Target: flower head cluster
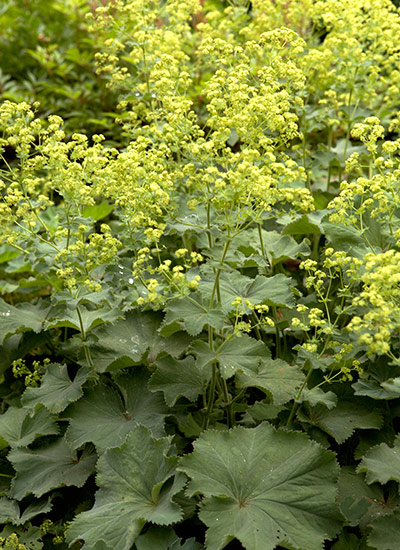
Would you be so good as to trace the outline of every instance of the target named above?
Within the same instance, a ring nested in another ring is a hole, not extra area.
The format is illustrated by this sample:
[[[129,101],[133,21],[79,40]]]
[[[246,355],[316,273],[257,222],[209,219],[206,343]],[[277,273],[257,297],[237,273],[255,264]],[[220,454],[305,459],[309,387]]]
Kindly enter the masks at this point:
[[[360,314],[353,317],[347,328],[357,333],[359,342],[366,345],[369,353],[383,354],[389,352],[391,348],[391,337],[393,333],[400,325],[400,252],[391,250],[378,254],[368,253],[364,259],[364,272],[361,277],[362,289],[359,296],[353,297],[353,305],[360,309]]]

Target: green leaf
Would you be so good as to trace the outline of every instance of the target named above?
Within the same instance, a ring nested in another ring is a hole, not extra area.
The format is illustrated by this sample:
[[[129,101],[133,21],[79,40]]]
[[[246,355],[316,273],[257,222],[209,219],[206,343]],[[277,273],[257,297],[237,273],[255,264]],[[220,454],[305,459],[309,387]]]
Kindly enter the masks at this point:
[[[118,309],[110,309],[106,307],[93,310],[89,310],[86,306],[82,305],[80,307],[80,311],[82,322],[82,327],[85,332],[86,333],[95,327],[106,322],[113,322],[121,318],[122,314]],[[76,308],[70,309],[67,304],[54,307],[49,315],[49,319],[45,324],[45,328],[46,330],[63,327],[72,328],[81,331],[80,319]]]
[[[189,401],[194,401],[200,394],[204,392],[207,385],[208,379],[197,367],[193,357],[188,357],[182,360],[178,360],[167,356],[156,361],[157,368],[150,380],[149,385],[149,390],[154,391],[161,390],[164,394],[165,401],[171,408],[179,397],[186,397]]]
[[[135,542],[135,547],[139,550],[201,550],[205,547],[196,542],[194,538],[188,539],[182,544],[182,540],[177,536],[172,528],[164,527],[157,527],[153,526],[148,529],[146,533],[139,536]]]
[[[131,430],[139,424],[146,426],[158,437],[164,435],[164,418],[167,412],[161,393],[155,394],[147,389],[148,375],[144,369],[137,369],[132,374],[119,377],[117,383],[119,389],[101,384],[87,390],[83,398],[73,404],[63,413],[63,417],[70,419],[70,425],[67,431],[67,440],[74,448],[78,448],[84,443],[89,441],[94,443],[99,452],[103,452],[107,448],[121,445]]]
[[[80,456],[68,446],[63,438],[55,442],[35,450],[27,449],[15,449],[9,453],[8,458],[16,471],[16,475],[12,482],[11,495],[18,500],[31,492],[34,496],[39,497],[53,489],[64,486],[72,486],[82,487],[89,475],[93,472],[97,456],[92,448],[85,447]]]
[[[295,239],[289,235],[283,235],[275,231],[268,231],[262,230],[263,245],[268,259],[271,265],[275,265],[283,260],[293,258],[303,257],[310,254],[310,248],[305,240],[299,243]],[[257,239],[256,231],[258,230],[253,230],[253,240]]]
[[[157,335],[157,330],[160,323],[159,316],[149,313],[142,313],[135,311],[127,312],[126,318],[119,321],[114,324],[98,328],[92,333],[98,338],[98,344],[91,346],[92,356],[97,372],[103,372],[113,369],[113,364],[120,358],[125,357],[130,359],[129,364],[137,363],[141,361],[144,354],[152,344]]]
[[[169,325],[177,321],[191,336],[196,336],[202,331],[205,325],[209,325],[216,329],[223,329],[225,318],[223,311],[215,307],[211,309],[204,301],[203,303],[197,294],[194,294],[189,297],[177,298],[170,301],[166,310],[166,315],[162,325],[162,330]]]
[[[216,350],[212,350],[207,342],[198,339],[190,348],[196,354],[198,368],[202,369],[217,360],[221,369],[221,373],[224,378],[230,378],[239,370],[245,371],[260,363],[264,359],[270,359],[270,352],[263,342],[254,339],[247,335],[235,336],[230,339],[224,341]]]
[[[273,550],[278,544],[287,543],[295,547],[310,550],[322,550],[324,540],[332,538],[340,529],[340,518],[335,501],[338,469],[333,453],[323,450],[320,445],[311,441],[303,434],[274,429],[271,425],[264,423],[255,428],[236,427],[226,432],[206,431],[195,441],[193,454],[181,458],[178,469],[184,471],[191,479],[186,493],[190,495],[201,494],[203,498],[199,517],[208,526],[207,537],[207,550],[219,550],[236,537],[247,549]]]
[[[52,508],[51,499],[35,501],[30,504],[25,508],[23,513],[21,515],[19,504],[14,500],[12,500],[5,497],[0,497],[0,523],[7,523],[9,522],[15,525],[22,525],[40,514],[49,512]]]
[[[311,406],[315,406],[321,404],[328,408],[330,410],[336,406],[337,402],[337,396],[331,391],[325,392],[319,387],[310,388],[305,388],[302,393],[300,397],[299,402],[306,402]]]
[[[400,393],[396,391],[396,381],[392,386],[390,382],[381,384],[376,380],[368,380],[360,379],[352,385],[355,395],[360,396],[365,396],[369,397],[373,399],[390,399],[397,398]]]
[[[360,233],[360,231],[351,225],[347,226],[342,224],[332,223],[328,221],[323,221],[322,224],[325,234],[329,242],[335,250],[343,250],[352,256],[363,258],[366,253],[371,251],[370,246],[375,247],[377,251],[381,251],[385,248],[386,240],[382,232],[382,225],[365,214],[363,218],[363,223],[365,230],[365,239]]]
[[[378,518],[371,524],[372,529],[371,533],[368,537],[368,545],[378,550],[398,550],[399,546],[399,536],[400,512],[395,513],[395,514]]]
[[[339,401],[338,405],[332,410],[328,410],[326,407],[318,405],[317,407],[311,408],[307,415],[301,412],[297,413],[300,420],[308,422],[319,427],[333,437],[339,443],[343,443],[347,438],[351,436],[355,429],[379,429],[382,424],[382,416],[380,412],[372,409],[361,403],[354,400],[352,401]]]
[[[244,369],[241,368],[236,374],[236,382],[239,388],[256,387],[261,389],[271,396],[275,405],[281,405],[294,398],[300,386],[304,380],[304,376],[298,366],[289,364],[281,359],[264,359],[258,363],[254,362]]]
[[[69,376],[67,365],[49,364],[39,387],[35,388],[27,388],[22,397],[22,402],[24,406],[33,408],[39,403],[43,404],[51,413],[60,413],[71,403],[78,400],[83,395],[82,387],[89,374],[88,369],[82,368],[78,371],[72,382]]]
[[[146,533],[139,536],[135,542],[136,550],[169,550],[172,544],[179,540],[179,539],[173,529],[169,527],[160,527],[152,526]]]
[[[375,446],[366,453],[357,469],[357,472],[366,472],[366,480],[368,484],[379,482],[383,484],[387,483],[390,480],[394,480],[400,483],[400,435],[397,435],[395,439],[393,448],[391,448],[385,443]]]
[[[0,523],[13,522],[13,519],[18,518],[20,514],[19,510],[19,506],[17,502],[6,497],[0,497]]]
[[[246,425],[254,425],[258,424],[263,421],[268,420],[272,420],[276,418],[283,409],[283,407],[275,405],[271,403],[267,403],[263,401],[258,401],[252,405],[246,407],[246,410],[242,417],[241,424]]]
[[[97,221],[102,219],[108,216],[113,210],[114,206],[104,201],[98,205],[89,206],[85,206],[82,210],[82,215],[85,217],[90,217]]]
[[[392,378],[384,382],[382,382],[381,386],[388,392],[389,392],[391,396],[394,396],[399,397],[400,395],[400,377],[395,377],[397,378]]]
[[[33,442],[37,437],[45,435],[51,435],[58,434],[58,427],[50,413],[43,407],[39,407],[36,411],[32,412],[24,408],[10,407],[4,414],[0,416],[0,436],[12,447],[21,447],[26,446]]]
[[[355,391],[355,395],[366,396],[375,399],[391,399],[399,397],[400,393],[399,380],[400,382],[400,371],[399,367],[387,364],[380,361],[375,361],[370,367],[367,372],[362,375],[352,386]]]
[[[11,246],[7,245],[1,245],[0,248],[0,264],[5,263],[14,258],[21,255],[21,252],[17,250]]]
[[[358,536],[353,533],[344,532],[340,534],[337,542],[333,545],[332,550],[367,550],[366,546],[363,543]]]
[[[99,542],[104,542],[104,548],[116,550],[129,550],[146,522],[150,522],[162,525],[169,525],[180,520],[182,513],[180,507],[171,499],[184,486],[184,477],[175,476],[177,457],[167,456],[170,446],[169,438],[153,439],[149,430],[142,426],[136,426],[131,432],[124,443],[120,448],[108,449],[99,460],[98,465],[97,483],[100,488],[96,495],[96,502],[92,509],[78,515],[67,530],[67,541],[71,543],[81,539],[85,541],[83,548],[92,548]]]
[[[246,299],[253,304],[264,304],[272,306],[277,306],[294,307],[294,298],[291,289],[292,279],[282,274],[278,274],[271,277],[259,275],[254,279],[244,276],[237,272],[221,276],[220,283],[221,307],[226,314],[236,309],[231,303],[237,298],[241,298],[242,302],[242,307],[246,308]],[[200,292],[206,297],[210,297],[212,288],[214,283],[211,281],[201,281],[199,288]]]
[[[343,515],[351,526],[355,526],[359,525],[364,517],[368,517],[369,515],[380,514],[381,510],[378,503],[381,498],[381,490],[376,486],[369,487],[364,480],[364,476],[356,473],[352,467],[345,466],[341,468],[338,485],[339,489],[339,495],[338,499],[340,510]]]
[[[284,235],[296,235],[317,234],[321,234],[319,224],[310,221],[309,217],[305,214],[295,220],[289,223],[283,228],[282,233]]]
[[[31,330],[35,332],[40,332],[50,309],[44,302],[40,301],[35,305],[31,303],[21,303],[14,307],[10,305],[0,298],[0,345],[2,345],[5,339],[10,335]]]

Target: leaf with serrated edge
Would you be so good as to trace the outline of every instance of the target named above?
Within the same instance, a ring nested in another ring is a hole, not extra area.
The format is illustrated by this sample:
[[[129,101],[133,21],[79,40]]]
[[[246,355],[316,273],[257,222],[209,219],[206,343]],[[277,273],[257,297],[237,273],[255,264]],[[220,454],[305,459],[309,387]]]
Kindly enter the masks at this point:
[[[340,473],[338,485],[339,491],[338,501],[341,512],[351,526],[358,526],[361,522],[365,523],[369,516],[380,513],[379,506],[379,502],[382,498],[382,494],[381,488],[375,485],[371,487],[366,484],[362,474],[357,474],[351,466],[343,466]]]
[[[395,513],[395,514],[378,518],[371,523],[372,530],[367,540],[369,546],[378,550],[399,550],[399,536],[400,512]]]
[[[0,497],[0,523],[11,523],[15,525],[22,525],[40,514],[49,512],[53,508],[49,498],[33,502],[27,506],[21,515],[19,504],[14,500],[12,500],[5,497]]]
[[[389,447],[386,443],[382,443],[372,448],[366,453],[356,471],[366,473],[366,480],[368,484],[379,482],[383,484],[387,483],[390,480],[394,480],[400,483],[400,435],[397,435],[395,439],[393,448]]]
[[[63,413],[63,417],[70,419],[70,425],[67,431],[67,440],[76,449],[86,442],[93,442],[100,453],[109,447],[115,447],[121,445],[130,431],[139,424],[146,426],[157,436],[164,436],[164,420],[167,410],[161,393],[154,394],[147,389],[148,375],[145,369],[135,369],[132,374],[121,376],[118,380],[119,391],[103,384],[97,385],[86,392],[83,398],[73,404]],[[120,392],[124,398],[124,403],[121,399]]]
[[[249,369],[256,364],[260,363],[262,359],[266,359],[270,358],[270,352],[263,342],[254,339],[247,335],[243,335],[239,337],[237,336],[223,342],[217,349],[212,350],[207,342],[198,339],[191,347],[197,358],[198,367],[201,369],[217,360],[221,368],[221,373],[224,378],[230,378],[239,370],[244,370]]]
[[[343,443],[347,438],[351,436],[355,429],[379,429],[382,424],[382,415],[377,410],[372,410],[365,405],[351,401],[340,401],[336,407],[332,410],[328,410],[325,406],[317,406],[311,409],[307,417],[303,413],[299,412],[299,419],[310,422],[324,430],[330,435],[339,443]]]
[[[171,546],[178,540],[178,544],[180,540],[174,531],[171,527],[163,527],[151,526],[146,533],[139,536],[135,542],[136,550],[169,550]]]
[[[85,542],[84,548],[90,548],[100,541],[114,550],[129,550],[146,522],[150,522],[162,525],[169,525],[180,520],[182,515],[180,507],[172,501],[172,497],[181,490],[185,482],[184,476],[175,475],[177,456],[167,456],[170,446],[169,438],[154,439],[149,430],[142,426],[136,426],[120,448],[108,449],[98,462],[97,484],[100,488],[96,495],[96,502],[92,509],[78,515],[67,530],[67,539],[71,544],[82,538]]]
[[[221,305],[224,312],[228,313],[235,310],[235,306],[231,304],[238,297],[242,299],[242,307],[246,307],[245,301],[247,300],[254,304],[263,304],[279,306],[293,307],[294,303],[293,294],[290,287],[292,280],[281,273],[270,277],[259,275],[252,279],[235,272],[231,274],[222,276],[220,280],[220,287]],[[202,281],[200,285],[199,289],[202,294],[209,299],[214,285],[213,281]]]
[[[98,339],[98,344],[94,345],[92,353],[94,363],[98,372],[103,372],[118,359],[122,357],[127,357],[134,363],[139,362],[156,337],[158,328],[160,323],[159,316],[148,312],[143,313],[135,311],[126,313],[126,318],[119,321],[112,325],[103,326],[94,330],[93,333]]]
[[[202,494],[203,498],[199,517],[207,526],[207,550],[219,550],[235,537],[246,548],[256,550],[273,550],[278,544],[286,542],[296,548],[306,548],[310,550],[322,550],[324,539],[330,539],[337,534],[341,526],[340,517],[336,503],[336,481],[339,469],[333,454],[307,438],[305,434],[274,429],[271,425],[264,423],[254,428],[237,427],[226,432],[206,431],[194,442],[194,452],[181,459],[178,469],[184,471],[189,477],[188,495]]]
[[[223,311],[217,308],[210,309],[207,305],[203,304],[199,301],[186,297],[184,298],[178,298],[171,300],[168,304],[165,318],[163,322],[163,327],[173,323],[178,320],[188,333],[193,336],[199,335],[205,325],[209,325],[216,329],[222,329],[225,319]]]
[[[295,365],[291,365],[280,359],[263,359],[261,363],[254,362],[246,368],[240,368],[236,375],[236,382],[239,388],[253,387],[257,387],[272,395],[273,401],[275,405],[280,405],[286,403],[290,400],[295,397],[298,389],[304,380],[304,376],[300,369]]]
[[[70,448],[63,438],[55,442],[35,450],[27,449],[15,449],[9,453],[8,458],[16,471],[16,475],[12,481],[11,496],[19,500],[29,493],[39,497],[53,489],[64,486],[74,486],[81,487],[93,471],[97,458],[93,448],[85,448],[80,457]]]
[[[33,407],[40,403],[44,405],[50,412],[57,413],[61,412],[71,403],[78,400],[83,394],[82,387],[88,376],[89,370],[81,367],[72,382],[69,376],[67,365],[49,364],[39,387],[33,388],[27,388],[24,393],[22,399],[24,406],[29,407]]]
[[[49,311],[49,307],[42,302],[38,302],[38,304],[22,303],[15,307],[10,305],[0,298],[0,345],[2,345],[4,341],[9,335],[30,330],[37,332],[41,331],[43,324]]]
[[[157,368],[150,380],[148,388],[152,391],[162,391],[167,405],[172,407],[179,397],[185,397],[192,402],[204,391],[207,384],[208,378],[197,368],[193,357],[188,357],[182,360],[178,360],[171,357],[163,357],[156,361]]]
[[[111,310],[111,309],[105,307],[94,310],[89,310],[83,304],[80,308],[80,318],[76,308],[72,309],[65,306],[57,307],[54,308],[51,313],[50,318],[45,324],[45,329],[48,330],[53,328],[64,327],[73,328],[80,331],[81,330],[80,323],[82,319],[82,328],[86,333],[95,327],[106,322],[113,322],[121,318],[122,315],[120,311],[116,309]]]
[[[37,437],[45,435],[55,435],[59,433],[58,427],[48,410],[40,406],[35,412],[24,408],[10,407],[4,414],[0,416],[0,436],[12,447],[21,447],[26,446],[33,442]]]
[[[306,388],[303,391],[298,402],[306,402],[311,406],[315,406],[319,404],[322,404],[330,410],[336,406],[337,402],[337,396],[332,391],[324,392],[320,387],[315,387],[310,389]]]
[[[20,515],[18,503],[14,500],[9,499],[6,497],[0,497],[0,524],[5,523],[12,522]]]

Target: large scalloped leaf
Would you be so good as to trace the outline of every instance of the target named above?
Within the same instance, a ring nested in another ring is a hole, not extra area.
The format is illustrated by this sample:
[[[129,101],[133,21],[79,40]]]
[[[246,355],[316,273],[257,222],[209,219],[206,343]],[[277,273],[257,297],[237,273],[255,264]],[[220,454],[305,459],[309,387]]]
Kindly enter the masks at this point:
[[[365,483],[363,474],[357,474],[352,466],[343,466],[340,473],[338,485],[339,489],[338,501],[341,512],[351,526],[364,525],[370,521],[370,519],[380,515],[388,510],[382,490],[378,485],[369,486]]]
[[[91,346],[92,350],[92,356],[98,372],[104,372],[115,363],[118,359],[123,358],[129,359],[128,364],[132,365],[139,362],[156,337],[158,328],[160,323],[159,316],[149,312],[143,313],[133,311],[126,313],[126,318],[120,320],[112,325],[102,326],[93,332],[99,342]]]
[[[137,550],[201,550],[205,547],[202,546],[192,538],[187,540],[182,544],[180,539],[171,527],[159,527],[153,526],[144,534],[139,536],[135,542]]]
[[[399,534],[400,518],[400,510],[395,514],[378,518],[371,524],[372,530],[368,538],[368,545],[378,550],[398,550],[400,538]]]
[[[368,484],[379,482],[383,484],[387,483],[390,480],[394,480],[400,482],[400,435],[397,435],[395,439],[393,448],[390,448],[385,442],[372,448],[366,453],[357,469],[358,472],[366,472],[366,480]]]
[[[112,309],[105,307],[93,310],[88,309],[85,305],[80,305],[80,317],[76,307],[71,308],[69,304],[60,304],[52,309],[49,315],[49,319],[44,324],[46,330],[53,328],[62,327],[74,328],[79,331],[81,330],[80,322],[82,319],[82,324],[83,328],[86,333],[93,329],[93,328],[106,322],[113,322],[122,317],[121,313],[117,308]]]
[[[231,303],[238,297],[242,299],[243,308],[245,305],[245,301],[247,300],[254,304],[263,304],[275,306],[279,306],[294,307],[294,298],[290,287],[293,283],[292,279],[282,274],[278,274],[271,277],[267,277],[262,275],[257,275],[254,279],[244,276],[237,272],[222,275],[219,284],[220,288],[221,306],[225,314],[236,309]],[[199,288],[200,292],[206,297],[210,296],[214,282],[212,281],[201,281]]]
[[[43,302],[39,301],[36,305],[27,302],[25,303],[21,303],[14,307],[7,303],[0,297],[0,345],[2,345],[4,341],[9,335],[17,333],[24,332],[31,330],[35,332],[38,332],[42,330],[43,324],[49,312],[50,308]]]
[[[298,258],[299,256],[303,257],[310,254],[310,248],[308,244],[304,239],[299,244],[294,238],[289,235],[281,234],[275,231],[267,231],[263,230],[262,234],[264,249],[271,264],[271,266],[287,258]]]
[[[172,501],[172,497],[181,490],[185,482],[184,477],[175,473],[177,456],[167,456],[170,448],[169,438],[153,439],[149,430],[142,426],[136,426],[120,448],[108,449],[99,460],[98,465],[97,483],[100,488],[96,495],[96,502],[92,509],[78,515],[67,531],[67,540],[71,543],[81,539],[85,541],[84,549],[95,548],[118,550],[129,550],[147,521],[161,525],[169,525],[180,520],[182,513],[180,507]]]
[[[188,495],[203,494],[200,518],[208,527],[207,536],[207,550],[219,550],[236,537],[247,550],[273,550],[278,544],[286,542],[295,548],[311,550],[322,550],[324,540],[333,538],[340,529],[340,516],[336,503],[336,481],[339,469],[333,454],[307,438],[305,434],[274,429],[271,425],[264,423],[252,429],[237,427],[227,432],[205,431],[194,444],[194,453],[182,458],[178,469],[184,471],[191,479],[187,491]]]
[[[188,400],[193,401],[204,391],[207,385],[208,379],[197,366],[193,357],[188,357],[182,360],[178,360],[167,356],[156,361],[157,368],[155,372],[152,376],[149,383],[149,389],[152,391],[162,391],[167,405],[172,407],[178,398],[182,396],[187,398]]]
[[[23,513],[21,513],[19,504],[14,500],[9,499],[5,497],[0,497],[0,523],[12,523],[15,525],[24,525],[26,522],[40,514],[49,512],[52,508],[52,505],[49,499],[44,499],[37,501],[35,501],[30,504],[24,509]]]
[[[201,369],[217,360],[221,369],[221,373],[224,378],[232,377],[238,370],[243,370],[250,369],[255,365],[259,364],[262,360],[270,358],[270,352],[264,343],[246,335],[239,336],[235,336],[230,339],[223,341],[221,345],[214,350],[212,350],[207,342],[198,339],[190,348],[196,354],[198,366]]]
[[[32,492],[37,498],[55,488],[74,485],[80,487],[84,484],[89,475],[93,472],[97,457],[93,447],[86,447],[80,456],[68,446],[63,438],[44,447],[33,450],[29,449],[15,449],[9,453],[8,458],[17,472],[12,482],[11,495],[18,500]]]
[[[300,369],[297,365],[290,365],[286,362],[280,359],[264,359],[259,363],[254,362],[246,368],[240,369],[236,374],[236,382],[239,387],[256,387],[261,389],[272,396],[273,401],[275,405],[280,405],[286,403],[290,400],[295,397],[298,389],[304,380],[304,376]]]
[[[26,446],[33,442],[37,437],[45,435],[54,435],[59,433],[58,427],[48,410],[42,407],[35,411],[31,411],[24,408],[10,407],[4,414],[0,416],[0,436],[12,447],[21,447]]]
[[[63,413],[63,417],[70,419],[70,425],[67,431],[67,440],[75,449],[89,441],[94,443],[99,452],[103,452],[106,448],[120,446],[130,431],[139,424],[146,426],[157,436],[164,436],[164,420],[167,410],[161,393],[154,394],[147,389],[148,375],[145,369],[137,369],[131,374],[121,376],[118,380],[118,390],[104,384],[99,384],[87,390],[83,398],[73,404]]]
[[[202,301],[200,295],[194,293],[191,297],[176,298],[170,301],[166,310],[166,315],[162,326],[163,328],[176,322],[192,336],[198,335],[203,329],[205,325],[209,325],[216,329],[222,329],[225,321],[225,316],[222,310],[217,306],[210,308],[207,301]]]
[[[300,412],[298,414],[299,419],[317,426],[333,437],[339,443],[343,443],[347,438],[351,436],[355,429],[379,429],[382,424],[382,415],[379,411],[371,409],[360,401],[354,400],[350,401],[339,401],[338,405],[333,409],[329,410],[324,406],[319,405],[311,408],[307,414]]]
[[[72,381],[69,376],[67,365],[49,364],[39,387],[27,388],[22,397],[23,404],[27,407],[34,407],[41,402],[50,412],[57,413],[61,412],[71,403],[79,399],[83,395],[82,387],[89,374],[89,370],[84,368],[80,369]]]

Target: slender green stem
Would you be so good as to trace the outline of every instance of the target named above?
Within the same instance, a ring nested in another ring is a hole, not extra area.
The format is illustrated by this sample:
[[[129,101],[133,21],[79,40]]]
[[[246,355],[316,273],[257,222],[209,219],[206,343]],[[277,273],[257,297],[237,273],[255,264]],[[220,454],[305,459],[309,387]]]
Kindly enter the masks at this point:
[[[281,358],[281,349],[280,332],[278,327],[277,326],[278,319],[277,310],[275,306],[273,306],[272,309],[273,315],[275,322],[275,332],[276,352],[276,358]]]
[[[79,306],[77,306],[76,310],[77,312],[79,323],[80,324],[81,338],[84,350],[86,360],[91,369],[94,371],[96,370],[95,367],[91,354],[90,349],[87,343],[87,337],[83,322],[82,316],[81,313]]]
[[[204,429],[207,429],[209,425],[210,417],[212,412],[215,399],[215,390],[217,374],[217,366],[215,362],[212,366],[212,374],[209,388],[208,403],[204,425]]]
[[[291,423],[298,406],[299,402],[299,400],[306,386],[311,374],[312,370],[311,365],[305,379],[297,394],[292,406],[287,423],[288,427]]]
[[[234,424],[234,420],[232,412],[232,405],[228,390],[227,383],[225,379],[226,378],[221,377],[222,385],[222,390],[224,398],[224,400],[227,406],[226,407],[226,412],[227,422],[228,428],[231,428]]]
[[[213,287],[210,299],[209,309],[212,309],[214,301],[215,295],[217,293],[219,293],[219,280],[222,269],[225,259],[227,253],[230,245],[232,241],[231,238],[228,238],[224,245],[224,247],[219,266],[216,273]]]

